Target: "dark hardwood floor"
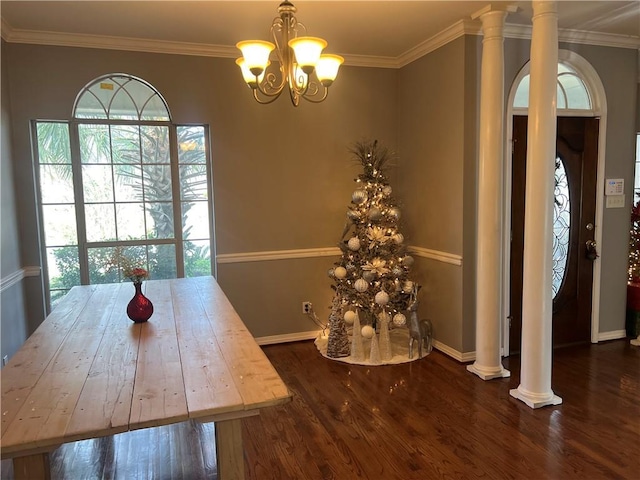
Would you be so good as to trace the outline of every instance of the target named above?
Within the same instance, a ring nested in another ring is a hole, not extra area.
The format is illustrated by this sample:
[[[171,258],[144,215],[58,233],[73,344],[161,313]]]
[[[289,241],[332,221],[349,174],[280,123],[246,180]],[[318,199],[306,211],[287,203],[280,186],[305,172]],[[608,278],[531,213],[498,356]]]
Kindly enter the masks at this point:
[[[373,480],[454,479],[640,479],[640,348],[630,346],[627,339],[563,349],[554,351],[553,389],[563,400],[563,405],[533,410],[508,395],[519,383],[519,357],[504,360],[513,377],[485,382],[467,372],[464,366],[436,351],[420,361],[394,366],[376,367],[352,366],[322,358],[311,341],[263,347],[266,353],[295,396],[289,405],[265,410],[261,416],[243,420],[247,480],[369,479]],[[64,445],[51,455],[53,479],[216,479],[214,435],[212,425],[184,424],[127,433],[113,437]],[[2,479],[12,479],[10,462],[2,461]]]

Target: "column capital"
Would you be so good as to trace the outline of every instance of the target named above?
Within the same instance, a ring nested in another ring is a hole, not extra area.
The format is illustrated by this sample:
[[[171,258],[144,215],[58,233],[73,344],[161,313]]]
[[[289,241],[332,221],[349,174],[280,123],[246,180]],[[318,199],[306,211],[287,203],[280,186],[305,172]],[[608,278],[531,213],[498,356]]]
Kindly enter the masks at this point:
[[[493,4],[489,4],[471,15],[472,20],[478,19],[483,20],[482,17],[489,13],[502,13],[506,14],[511,13],[515,13],[519,8],[515,5]]]

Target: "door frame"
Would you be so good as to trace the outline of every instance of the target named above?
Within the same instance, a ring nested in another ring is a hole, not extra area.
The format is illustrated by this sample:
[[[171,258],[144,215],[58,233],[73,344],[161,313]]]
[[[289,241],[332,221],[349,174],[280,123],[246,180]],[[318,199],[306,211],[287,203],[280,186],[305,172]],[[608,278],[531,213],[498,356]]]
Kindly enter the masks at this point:
[[[574,52],[560,49],[558,53],[558,62],[570,65],[583,80],[589,92],[593,108],[589,110],[561,109],[557,110],[557,116],[590,117],[599,118],[596,192],[596,203],[594,236],[599,251],[602,252],[602,230],[604,198],[605,166],[606,118],[607,107],[604,87],[596,71],[587,60]],[[503,208],[502,279],[502,357],[508,356],[510,348],[509,342],[510,280],[511,238],[511,196],[513,115],[528,115],[528,108],[513,108],[516,90],[521,81],[530,71],[530,62],[527,62],[517,74],[511,85],[506,106],[503,191]],[[599,343],[601,265],[601,258],[597,258],[593,264],[591,335],[591,343]]]

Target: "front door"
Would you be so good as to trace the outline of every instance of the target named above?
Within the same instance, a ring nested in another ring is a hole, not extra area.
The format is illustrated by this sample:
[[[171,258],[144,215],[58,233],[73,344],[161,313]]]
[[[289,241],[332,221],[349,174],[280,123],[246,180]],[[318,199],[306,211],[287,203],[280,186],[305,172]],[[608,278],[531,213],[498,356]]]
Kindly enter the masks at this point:
[[[553,318],[552,335],[554,347],[590,342],[591,335],[592,289],[593,283],[593,260],[597,248],[593,242],[595,217],[597,164],[598,119],[579,117],[558,117],[557,129],[553,253]],[[509,353],[519,353],[521,346],[522,316],[522,289],[527,137],[527,116],[513,116],[512,202],[511,217],[512,236],[511,249],[511,280]]]

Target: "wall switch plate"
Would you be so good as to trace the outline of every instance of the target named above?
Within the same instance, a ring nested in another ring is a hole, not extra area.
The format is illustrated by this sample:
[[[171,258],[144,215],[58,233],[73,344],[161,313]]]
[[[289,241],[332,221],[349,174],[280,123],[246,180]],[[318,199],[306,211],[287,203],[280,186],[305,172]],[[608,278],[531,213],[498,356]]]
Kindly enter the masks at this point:
[[[2,366],[5,366],[7,364],[8,360],[8,355],[4,355],[2,358]]]
[[[624,194],[622,195],[614,195],[606,196],[606,208],[623,208],[625,205],[625,196]]]

